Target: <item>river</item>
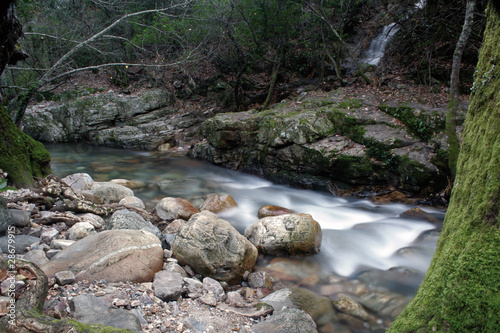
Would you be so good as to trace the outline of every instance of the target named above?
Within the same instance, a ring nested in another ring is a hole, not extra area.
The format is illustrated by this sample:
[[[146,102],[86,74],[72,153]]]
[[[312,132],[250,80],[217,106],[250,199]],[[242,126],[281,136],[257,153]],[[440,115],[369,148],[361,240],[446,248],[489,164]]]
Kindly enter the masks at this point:
[[[257,221],[257,211],[263,205],[278,205],[300,212],[310,214],[322,227],[323,239],[320,253],[307,258],[323,270],[344,277],[354,277],[369,270],[384,271],[396,267],[403,267],[418,273],[419,278],[402,283],[407,289],[402,292],[408,294],[414,293],[427,269],[434,251],[439,228],[445,214],[443,210],[427,207],[419,207],[429,213],[439,222],[435,223],[399,217],[401,213],[415,206],[396,203],[384,205],[378,205],[366,200],[340,198],[329,194],[277,185],[255,176],[219,167],[200,161],[165,153],[97,147],[79,144],[46,145],[52,157],[52,167],[54,174],[61,177],[72,173],[85,172],[91,175],[95,181],[106,181],[118,178],[144,182],[144,187],[134,190],[135,195],[143,200],[150,211],[161,198],[169,196],[185,198],[197,206],[203,202],[203,196],[209,193],[230,194],[238,204],[237,208],[218,215],[228,221],[238,230],[243,233],[246,227]]]

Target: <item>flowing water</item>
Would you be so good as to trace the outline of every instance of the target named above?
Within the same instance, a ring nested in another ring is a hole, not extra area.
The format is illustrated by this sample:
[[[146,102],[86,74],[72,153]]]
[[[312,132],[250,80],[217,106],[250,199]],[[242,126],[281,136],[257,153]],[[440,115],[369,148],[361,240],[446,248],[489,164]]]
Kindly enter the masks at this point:
[[[287,186],[277,185],[258,177],[208,164],[182,156],[174,156],[164,153],[138,151],[89,146],[64,144],[65,145],[46,145],[52,156],[52,167],[54,174],[62,177],[72,173],[81,172],[89,173],[96,181],[106,181],[117,178],[142,181],[145,185],[139,189],[134,189],[134,194],[144,200],[148,209],[152,209],[161,198],[168,196],[185,198],[197,206],[203,202],[203,196],[209,193],[230,194],[238,204],[237,208],[218,215],[228,221],[243,234],[246,227],[257,221],[257,212],[260,207],[266,205],[279,205],[299,212],[311,214],[320,224],[323,232],[321,252],[306,259],[314,262],[325,271],[351,278],[365,271],[374,270],[385,271],[393,267],[404,267],[424,274],[428,267],[434,251],[437,236],[434,230],[441,224],[403,218],[398,215],[414,206],[399,204],[377,205],[369,201],[339,198],[330,194],[292,188]],[[420,207],[441,222],[444,217],[444,211],[426,207]],[[421,281],[417,280],[408,285],[409,293],[413,293]]]
[[[387,45],[395,34],[399,31],[400,27],[395,23],[391,23],[383,28],[382,32],[374,38],[371,42],[369,48],[365,52],[364,58],[362,59],[362,63],[367,63],[365,64],[377,66],[380,62],[385,53],[385,49]]]

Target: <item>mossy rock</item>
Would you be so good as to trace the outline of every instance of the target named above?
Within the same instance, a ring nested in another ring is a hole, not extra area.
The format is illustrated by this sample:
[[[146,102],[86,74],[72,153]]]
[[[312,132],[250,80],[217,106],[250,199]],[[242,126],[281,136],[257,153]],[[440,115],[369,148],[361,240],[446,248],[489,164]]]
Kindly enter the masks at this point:
[[[34,177],[43,177],[51,173],[50,160],[50,155],[42,143],[35,140],[26,134],[20,131],[12,121],[5,108],[0,107],[0,168],[7,172],[10,183],[17,187],[32,186],[35,184]]]

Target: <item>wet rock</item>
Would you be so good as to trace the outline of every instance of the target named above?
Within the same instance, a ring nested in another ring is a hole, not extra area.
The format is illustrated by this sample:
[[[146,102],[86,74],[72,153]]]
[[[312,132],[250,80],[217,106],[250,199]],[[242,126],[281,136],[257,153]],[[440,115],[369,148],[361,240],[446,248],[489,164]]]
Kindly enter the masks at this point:
[[[210,211],[214,213],[218,213],[223,211],[237,206],[237,204],[231,196],[226,194],[224,195],[220,195],[212,193],[207,195],[206,196],[205,200],[199,209],[201,211],[206,210]]]
[[[7,236],[0,237],[0,249],[5,253],[9,253],[13,245],[15,253],[24,253],[28,247],[35,243],[40,241],[40,239],[36,237],[25,235],[16,235],[12,238],[16,241],[13,243],[9,243],[9,239],[13,239]]]
[[[128,330],[139,333],[143,331],[139,320],[132,312],[122,309],[109,309],[104,300],[92,295],[78,295],[80,296],[73,297],[69,303],[72,316],[75,320],[89,324],[99,324]]]
[[[400,217],[405,218],[420,220],[422,220],[435,224],[439,224],[440,222],[439,220],[430,214],[417,207],[408,210],[400,214]]]
[[[83,238],[96,233],[94,226],[91,223],[87,222],[78,222],[69,229],[69,239],[71,240],[75,240],[75,241]]]
[[[172,301],[177,300],[181,296],[182,292],[183,283],[183,279],[182,275],[176,272],[166,271],[160,271],[155,274],[153,282],[153,288],[155,296],[159,298],[164,301]]]
[[[328,298],[320,296],[309,290],[301,288],[284,288],[272,293],[261,300],[263,302],[272,306],[277,311],[281,310],[284,308],[297,308],[302,310],[309,314],[316,324],[323,324],[332,321],[336,321],[337,317],[335,309],[333,308],[332,301]]]
[[[413,297],[409,296],[405,296],[395,293],[387,292],[383,292],[379,290],[372,290],[362,294],[359,298],[359,302],[370,310],[379,314],[393,320],[400,314]]]
[[[125,229],[136,230],[143,230],[148,231],[155,235],[161,240],[161,231],[155,226],[150,222],[145,220],[142,216],[135,212],[125,209],[115,211],[107,222],[106,227],[109,230]]]
[[[143,282],[152,281],[154,274],[162,268],[163,260],[163,252],[159,239],[148,231],[130,230],[110,230],[85,237],[57,254],[47,263],[40,267],[48,277],[53,277],[57,272],[69,269],[75,273],[77,281],[86,279],[91,280],[97,280],[104,279],[109,282],[118,282],[122,281]]]
[[[187,220],[194,214],[198,213],[198,210],[190,203],[187,200],[179,198],[167,197],[161,200],[155,207],[154,212],[162,219],[167,220],[171,220],[180,219]]]
[[[313,219],[311,215],[307,214],[290,214],[263,218],[250,226],[245,231],[245,236],[258,248],[261,253],[279,256],[288,255],[306,255],[318,253],[320,250],[322,238],[322,232],[319,223]]]
[[[271,332],[276,333],[290,333],[294,332],[307,333],[317,333],[317,326],[310,316],[306,312],[299,309],[289,308],[284,308],[284,309],[277,311],[272,315],[268,317],[262,322],[252,326],[252,333],[267,333]]]
[[[145,187],[146,185],[144,182],[136,180],[118,179],[111,179],[110,182],[124,186],[129,188],[133,190],[136,189]]]
[[[85,190],[89,190],[92,186],[94,182],[94,181],[90,175],[86,173],[76,173],[67,176],[61,179],[61,180],[69,186],[76,192],[80,192]]]
[[[251,271],[257,259],[257,249],[228,222],[219,218],[214,214],[208,211],[203,211],[192,216],[187,223],[183,224],[179,229],[172,247],[174,258],[178,259],[181,265],[189,265],[198,273],[215,279],[219,281],[225,281],[231,283],[235,283],[241,281],[242,276],[246,270]]]
[[[337,310],[347,314],[361,319],[367,321],[374,318],[369,315],[362,305],[350,297],[344,294],[340,293],[334,297],[333,304]]]
[[[276,216],[297,213],[292,210],[283,207],[271,205],[267,205],[260,208],[257,215],[259,219],[262,218],[272,216]]]
[[[94,182],[90,190],[91,190],[94,197],[100,198],[106,203],[117,203],[125,197],[129,196],[133,196],[133,191],[130,189],[124,186],[109,182]]]
[[[141,199],[134,196],[127,196],[120,200],[119,203],[121,205],[128,205],[136,207],[141,209],[145,209],[145,205],[143,201]]]

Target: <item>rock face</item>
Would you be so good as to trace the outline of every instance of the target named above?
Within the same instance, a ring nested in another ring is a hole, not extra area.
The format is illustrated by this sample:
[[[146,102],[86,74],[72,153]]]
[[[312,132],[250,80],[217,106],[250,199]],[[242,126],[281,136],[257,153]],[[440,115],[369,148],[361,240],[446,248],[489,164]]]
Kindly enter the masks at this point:
[[[320,250],[322,238],[322,232],[319,223],[313,219],[311,215],[307,214],[289,214],[262,218],[250,226],[245,231],[245,235],[257,248],[261,253],[279,256],[288,255],[306,255],[318,253]]]
[[[131,96],[124,96],[111,92],[88,96],[62,104],[51,104],[29,108],[26,113],[24,120],[26,132],[44,142],[59,142],[78,141],[82,139],[90,140],[93,144],[110,145],[116,145],[126,147],[148,148],[153,149],[165,142],[164,138],[172,135],[167,122],[156,120],[171,113],[172,97],[164,90],[151,90],[141,95]]]
[[[240,281],[245,271],[251,271],[256,261],[258,253],[256,248],[232,226],[226,221],[218,218],[216,215],[208,211],[203,211],[192,216],[187,223],[180,226],[172,246],[173,255],[178,260],[181,265],[188,265],[194,269],[197,273],[210,277],[219,281],[225,281],[229,283],[236,283]]]
[[[200,130],[206,141],[195,146],[190,153],[193,157],[228,167],[260,174],[274,181],[309,188],[342,192],[343,189],[369,185],[388,185],[415,193],[445,188],[446,184],[446,172],[438,169],[440,150],[446,150],[443,140],[445,110],[421,105],[392,106],[380,105],[375,99],[366,97],[362,100],[348,97],[345,91],[339,89],[319,97],[311,96],[299,101],[275,105],[272,109],[261,112],[254,110],[243,112],[218,114],[201,125]]]
[[[76,242],[58,253],[47,263],[40,267],[48,277],[53,277],[57,272],[69,270],[75,274],[77,280],[95,280],[104,279],[109,282],[131,281],[136,282],[150,282],[157,271],[161,270],[163,262],[163,251],[159,239],[148,231],[128,230],[110,230],[86,237]]]

